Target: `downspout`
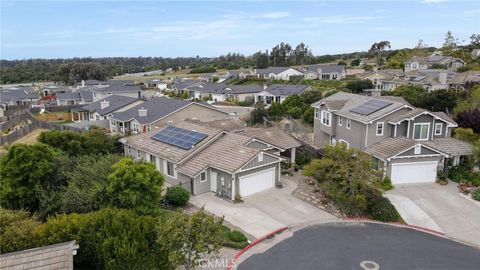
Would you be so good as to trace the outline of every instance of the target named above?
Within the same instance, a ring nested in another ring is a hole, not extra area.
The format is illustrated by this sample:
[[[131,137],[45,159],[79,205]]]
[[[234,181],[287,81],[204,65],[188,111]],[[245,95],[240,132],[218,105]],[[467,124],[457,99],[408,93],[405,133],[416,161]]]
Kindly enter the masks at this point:
[[[368,122],[366,125],[365,140],[365,148],[367,148],[368,142]]]
[[[236,183],[235,178],[235,174],[236,173],[232,174],[232,179],[231,184],[232,188],[231,193],[232,191],[231,200],[234,201],[235,199],[235,181]]]

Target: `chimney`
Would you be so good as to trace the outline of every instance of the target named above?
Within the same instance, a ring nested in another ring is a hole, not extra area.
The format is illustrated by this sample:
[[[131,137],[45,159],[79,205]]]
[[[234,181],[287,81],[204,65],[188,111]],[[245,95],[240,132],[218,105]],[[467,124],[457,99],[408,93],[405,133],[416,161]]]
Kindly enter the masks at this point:
[[[108,107],[109,107],[109,101],[105,100],[104,100],[100,102],[100,109],[104,109]]]
[[[83,79],[81,82],[82,87],[86,86],[85,85],[85,81]]]
[[[441,71],[443,72],[439,72],[438,77],[439,82],[442,84],[446,84],[447,82],[447,74],[448,76],[447,72]]]
[[[139,117],[146,117],[147,115],[147,109],[144,109],[142,106],[142,108],[138,110],[138,113]]]
[[[268,88],[266,84],[264,84],[263,87],[264,90]]]

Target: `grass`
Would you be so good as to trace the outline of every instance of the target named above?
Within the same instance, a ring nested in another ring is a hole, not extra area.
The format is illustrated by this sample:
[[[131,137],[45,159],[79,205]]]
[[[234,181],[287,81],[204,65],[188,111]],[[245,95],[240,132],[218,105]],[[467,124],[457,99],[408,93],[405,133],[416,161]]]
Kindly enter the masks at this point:
[[[45,129],[35,129],[35,130],[31,132],[25,136],[13,142],[12,145],[15,144],[33,144],[37,142],[37,139],[41,132],[45,131],[49,131]],[[0,154],[6,153],[6,150],[4,146],[0,146]]]

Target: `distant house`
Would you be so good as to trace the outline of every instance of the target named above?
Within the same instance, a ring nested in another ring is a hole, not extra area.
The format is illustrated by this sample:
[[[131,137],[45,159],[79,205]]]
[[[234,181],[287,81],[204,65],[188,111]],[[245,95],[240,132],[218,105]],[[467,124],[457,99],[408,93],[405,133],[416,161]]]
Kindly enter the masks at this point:
[[[357,78],[364,80],[368,80],[372,82],[374,90],[375,89],[383,90],[382,89],[382,85],[380,81],[381,80],[391,80],[398,79],[404,77],[404,73],[403,70],[399,69],[381,69],[383,70],[379,70],[367,71],[363,73],[357,75]]]
[[[305,91],[311,90],[313,87],[306,85],[296,85],[276,84],[272,84],[264,89],[263,91],[257,94],[256,102],[263,102],[266,104],[271,104],[274,102],[282,103],[287,97],[293,94],[300,94]]]
[[[90,88],[85,87],[78,90],[68,90],[70,91],[61,92],[56,94],[56,98],[57,106],[62,106],[77,105],[86,104],[90,103],[94,101],[92,89]]]
[[[225,96],[222,91],[227,85],[223,83],[204,83],[194,86],[190,87],[186,90],[189,92],[189,97],[195,99],[200,100],[203,98],[211,96],[213,101],[218,102],[222,102],[226,100]]]
[[[255,76],[255,73],[251,70],[231,70],[227,71],[226,75],[228,78],[237,79],[244,79],[250,76]]]
[[[40,99],[40,95],[34,91],[31,87],[11,87],[4,89],[0,89],[0,105],[4,108],[11,106],[24,106],[38,103]]]
[[[445,67],[450,70],[455,70],[462,66],[466,64],[463,60],[449,56],[444,56],[435,54],[427,57],[421,57],[415,56],[407,60],[405,63],[404,71],[406,72],[418,70],[422,70],[435,68],[435,65],[440,65]]]
[[[270,68],[262,69],[256,69],[255,68],[254,73],[258,78],[267,79],[286,80],[290,80],[293,77],[299,76],[303,76],[302,72],[296,69],[289,67],[268,67]]]
[[[223,83],[205,83],[188,89],[190,97],[196,99],[201,99],[207,97],[211,97],[213,102],[221,102],[229,100],[232,101],[244,101],[250,98],[254,101],[257,94],[263,90],[263,87],[256,85],[227,85]]]
[[[143,82],[146,88],[157,88],[160,90],[166,90],[167,88],[167,84],[165,81],[158,79],[151,79]]]
[[[171,87],[174,92],[179,93],[183,93],[184,91],[188,91],[189,88],[197,86],[206,83],[199,80],[187,79],[177,79],[172,83]]]
[[[320,80],[340,80],[345,78],[347,74],[347,72],[344,65],[310,65],[304,75],[305,80],[306,79],[313,80],[319,79]]]
[[[77,118],[72,115],[72,119],[79,119],[80,121],[85,120],[89,121],[106,120],[110,117],[112,113],[116,112],[120,112],[128,109],[139,104],[145,102],[136,98],[116,95],[112,95],[107,97],[103,99],[81,107],[79,108],[72,109],[72,114],[79,114]]]
[[[264,90],[264,87],[263,87],[259,85],[229,85],[223,89],[223,92],[226,98],[226,100],[237,101],[246,101],[250,100],[254,101],[256,100],[256,96]]]
[[[466,91],[470,90],[472,86],[480,84],[480,71],[468,71],[460,73],[455,73],[449,83],[449,88],[452,89],[457,90]]]
[[[424,70],[420,70],[405,72],[404,76],[384,79],[380,79],[379,81],[381,85],[380,89],[388,91],[394,90],[397,87],[403,85],[414,85],[421,86],[430,91],[449,88],[449,83],[454,76],[454,72],[445,70],[431,69]]]
[[[135,134],[152,130],[166,124],[177,123],[187,119],[199,119],[203,121],[209,121],[229,118],[229,114],[221,111],[211,106],[205,104],[183,100],[166,98],[160,97],[156,97],[123,111],[112,113],[110,120],[111,132],[124,134],[130,132]]]
[[[118,95],[131,97],[138,98],[142,98],[142,90],[138,86],[125,84],[127,85],[119,84],[111,84],[113,85],[109,85],[102,87],[97,87],[92,89],[91,91],[93,94],[93,101],[97,101],[105,98],[111,95]]]
[[[60,93],[67,92],[71,90],[70,88],[66,86],[54,85],[50,85],[43,87],[41,91],[44,96],[54,95],[58,93]]]

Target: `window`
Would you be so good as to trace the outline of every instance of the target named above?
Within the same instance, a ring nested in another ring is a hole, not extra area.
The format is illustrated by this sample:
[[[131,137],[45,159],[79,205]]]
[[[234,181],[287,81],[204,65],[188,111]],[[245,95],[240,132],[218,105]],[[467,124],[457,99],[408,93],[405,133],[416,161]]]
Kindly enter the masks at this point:
[[[327,111],[323,110],[321,112],[322,119],[321,120],[323,125],[330,126],[331,117],[331,113]]]
[[[315,119],[319,119],[319,115],[318,110],[320,109],[316,108],[315,109]]]
[[[139,150],[137,150],[137,158],[140,159],[141,157],[141,151]]]
[[[382,171],[383,169],[383,167],[384,163],[380,160],[374,157],[372,157],[372,161],[371,166],[372,164],[372,169],[379,171]]]
[[[156,157],[152,155],[150,155],[150,161],[151,163],[156,164]]]
[[[349,129],[351,128],[351,119],[347,118],[346,124],[346,128]]]
[[[337,142],[340,144],[341,144],[345,145],[348,150],[349,146],[349,143],[346,141],[341,139]]]
[[[417,155],[421,153],[421,145],[415,145],[414,152],[415,155]]]
[[[414,139],[417,140],[428,140],[428,136],[430,124],[428,123],[417,123],[419,124],[414,124]]]
[[[378,122],[376,128],[376,136],[383,136],[384,132],[384,122]]]
[[[200,175],[200,182],[205,182],[207,180],[206,173],[207,172],[202,172]]]
[[[128,146],[128,154],[131,154],[131,148],[132,147]]]
[[[341,126],[342,126],[343,122],[343,117],[341,116],[339,116],[338,121],[338,125]]]
[[[132,123],[132,132],[134,133],[138,133],[139,131],[139,125],[136,123]]]
[[[172,162],[166,161],[167,173],[168,176],[174,177],[174,164]]]
[[[263,162],[263,152],[260,152],[258,155],[258,162]]]
[[[435,123],[435,130],[434,134],[436,135],[440,135],[442,134],[443,124],[444,123]]]

